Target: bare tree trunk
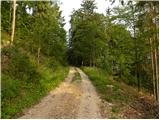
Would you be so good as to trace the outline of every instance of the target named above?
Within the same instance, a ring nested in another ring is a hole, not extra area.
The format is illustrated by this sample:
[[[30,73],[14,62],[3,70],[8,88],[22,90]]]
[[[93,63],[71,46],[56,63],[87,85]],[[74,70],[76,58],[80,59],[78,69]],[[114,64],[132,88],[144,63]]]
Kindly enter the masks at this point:
[[[39,67],[39,63],[40,53],[40,49],[42,48],[38,47],[38,53],[37,57],[39,57],[37,59],[38,65]]]
[[[134,33],[135,47],[135,58],[136,66],[135,64],[136,69],[135,73],[136,73],[137,82],[138,92],[140,92],[140,82],[139,75],[138,71],[139,73],[138,69],[139,65],[138,67],[138,57],[137,44],[136,33],[135,26],[133,26]]]
[[[157,52],[158,54],[157,47],[158,41],[157,37],[158,39],[157,33],[154,33],[153,34],[152,38],[150,38],[151,49],[152,61],[152,66],[154,78],[153,76],[154,80],[153,78],[153,89],[156,99],[157,100],[158,100],[159,94],[159,79],[158,64],[158,57],[156,56],[158,56]],[[156,13],[155,15],[156,11],[156,8],[152,3],[149,7],[150,12],[149,15],[150,13],[150,18],[152,21],[150,26],[150,30],[156,31],[157,32],[158,30],[158,23],[157,25],[156,20],[154,24],[153,19],[154,18],[156,18]]]
[[[12,28],[11,41],[11,46],[13,44],[14,38],[15,29],[15,25],[16,11],[16,0],[13,0],[13,15],[12,24]]]
[[[158,57],[159,57],[158,48],[157,45],[159,45],[159,39],[158,38],[159,38],[159,32],[158,32],[158,28],[159,26],[157,22],[155,22],[155,30],[156,30],[156,34],[155,34],[155,51],[154,52],[155,52],[156,79],[158,80],[156,81],[156,88],[157,88],[157,91],[156,92],[157,92],[157,102],[159,100],[159,63],[158,62],[159,61]],[[155,10],[155,9],[154,9]],[[155,12],[156,12],[156,11]]]
[[[91,56],[89,62],[91,68],[91,60],[92,62],[91,58]]]
[[[153,51],[151,50],[153,50],[152,47],[152,41],[150,37],[150,41],[151,51],[151,56],[152,70],[152,77],[153,81],[152,79],[153,85],[153,94],[156,95],[156,91],[155,88],[156,90],[155,79],[155,74],[154,61]]]
[[[159,79],[158,68],[157,55],[157,51],[156,48],[154,53],[155,53],[154,57],[155,55],[155,68],[156,70],[155,69],[156,77],[156,100],[158,100],[159,96]]]
[[[159,76],[158,63],[157,54],[158,56],[157,51],[157,47],[156,46],[157,42],[157,38],[155,33],[154,39],[155,37],[154,41],[155,39],[154,43],[155,42],[154,57],[155,57],[155,67],[156,81],[156,100],[158,100],[159,96]],[[155,27],[156,29],[156,26]]]
[[[12,2],[10,5],[10,9],[9,22],[9,30],[8,31],[11,36],[11,25],[12,13],[11,14],[12,10]]]
[[[138,88],[138,92],[142,91],[141,90],[141,86],[140,75],[139,70],[140,72],[139,68],[140,70],[139,65],[137,62],[136,68],[137,70],[135,71],[137,71],[136,75],[137,73],[136,77],[137,75]]]

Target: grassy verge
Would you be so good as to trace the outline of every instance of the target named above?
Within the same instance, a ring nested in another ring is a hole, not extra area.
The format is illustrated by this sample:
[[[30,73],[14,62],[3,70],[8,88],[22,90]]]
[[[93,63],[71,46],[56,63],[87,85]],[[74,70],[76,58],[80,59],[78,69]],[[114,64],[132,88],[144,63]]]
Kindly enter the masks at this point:
[[[127,85],[121,82],[115,81],[112,78],[112,76],[109,76],[107,72],[101,69],[95,68],[86,67],[82,67],[82,69],[89,77],[95,87],[96,87],[97,91],[102,99],[113,104],[111,111],[112,115],[111,118],[117,118],[118,114],[122,114],[128,118],[157,118],[158,112],[158,106],[156,102],[152,99],[148,99],[147,96],[139,94],[134,88]],[[137,113],[140,113],[139,117],[138,115],[137,117]]]
[[[2,97],[1,102],[2,100],[1,108],[2,112],[1,113],[1,118],[16,118],[21,115],[22,111],[25,109],[30,107],[38,102],[42,96],[46,95],[50,90],[54,88],[65,78],[68,73],[68,68],[67,66],[63,66],[59,63],[58,62],[53,65],[57,67],[49,67],[47,66],[51,66],[44,62],[42,63],[38,66],[35,64],[36,62],[35,60],[27,55],[22,53],[19,51],[14,51],[14,49],[11,50],[3,51],[2,50],[3,55],[2,56],[2,67],[1,82],[2,90],[1,88]]]
[[[116,117],[120,110],[121,110],[122,104],[123,102],[127,102],[128,101],[128,97],[121,92],[119,85],[115,83],[115,82],[110,79],[109,80],[109,76],[107,72],[101,69],[96,68],[84,67],[82,69],[89,77],[95,87],[96,87],[97,91],[99,94],[101,98],[102,99],[106,101],[114,104],[114,107],[113,105],[110,111],[107,111],[113,115],[110,115],[112,119],[113,118],[118,118]],[[118,102],[118,106],[117,104]]]
[[[72,80],[72,82],[76,81],[80,81],[81,79],[80,73],[76,71],[76,72]]]
[[[119,84],[115,81],[111,80],[110,77],[107,72],[101,69],[96,68],[84,67],[81,69],[87,74],[94,85],[101,96],[101,98],[106,100],[106,101],[115,103],[120,102],[127,102],[128,100],[128,95],[127,97],[125,93],[125,97],[121,90]]]

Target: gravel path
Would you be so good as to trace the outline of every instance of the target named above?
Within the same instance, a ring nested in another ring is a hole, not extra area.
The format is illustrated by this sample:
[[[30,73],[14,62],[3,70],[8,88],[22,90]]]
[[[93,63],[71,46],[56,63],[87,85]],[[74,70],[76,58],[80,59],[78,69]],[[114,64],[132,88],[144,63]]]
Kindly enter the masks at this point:
[[[100,101],[99,97],[98,97],[94,87],[89,80],[87,75],[84,74],[84,72],[77,68],[77,69],[80,74],[82,80],[81,85],[82,94],[79,108],[78,117],[79,118],[91,118],[95,119],[97,118],[101,118],[99,107]]]
[[[99,107],[99,105],[101,101],[97,95],[97,94],[94,87],[93,86],[86,75],[78,68],[71,67],[69,73],[67,77],[57,88],[53,90],[46,96],[39,102],[41,103],[39,103],[23,113],[25,114],[19,119],[36,119],[45,119],[57,119],[55,118],[64,119],[84,118],[101,118]],[[72,80],[74,76],[77,71],[79,72],[81,77],[81,81],[75,81],[77,80],[72,81]]]

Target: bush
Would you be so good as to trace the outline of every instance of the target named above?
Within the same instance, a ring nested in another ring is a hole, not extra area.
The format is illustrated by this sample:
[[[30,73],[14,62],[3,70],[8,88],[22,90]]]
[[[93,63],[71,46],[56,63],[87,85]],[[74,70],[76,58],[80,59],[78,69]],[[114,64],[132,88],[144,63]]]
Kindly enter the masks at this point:
[[[82,67],[84,68],[82,68],[84,72],[88,75],[90,79],[96,88],[97,90],[100,94],[102,98],[103,99],[104,99],[109,102],[116,102],[125,101],[126,103],[127,99],[127,98],[124,97],[123,93],[121,93],[120,89],[119,82],[111,80],[110,78],[109,80],[109,73],[102,69],[96,68]],[[112,86],[111,88],[107,86]]]
[[[23,80],[27,80],[29,82],[38,82],[38,80],[40,76],[38,72],[37,73],[36,68],[37,66],[32,63],[31,62],[29,59],[29,57],[20,53],[17,53],[13,58],[12,56],[11,63],[9,70],[10,69],[9,73],[15,77],[16,78]]]
[[[8,97],[9,97],[9,99],[17,97],[18,93],[19,93],[19,89],[20,83],[19,81],[14,79],[7,75],[3,74],[1,76],[2,80],[2,84],[1,82],[2,88],[1,86],[2,99]],[[3,100],[2,102],[4,102]]]
[[[4,72],[3,70],[2,72],[9,75],[10,76],[15,79],[31,82],[38,82],[39,77],[40,79],[40,74],[36,71],[37,67],[34,63],[32,63],[28,56],[20,51],[16,48],[14,47],[10,47],[12,48],[6,48],[2,50],[2,55],[4,55],[8,56],[9,60],[7,64],[8,64],[8,68],[5,68]]]
[[[45,65],[48,63],[46,61],[42,63],[38,66],[35,64],[36,62],[33,56],[25,54],[25,51],[22,51],[14,47],[9,47],[11,48],[6,48],[2,50],[2,58],[5,58],[7,55],[7,61],[3,59],[1,60],[6,64],[2,64],[3,69],[2,70],[2,77],[1,75],[2,83],[2,118],[15,118],[17,117],[17,113],[21,113],[24,108],[27,108],[34,104],[43,96],[49,91],[57,86],[66,76],[68,72],[68,68],[60,65],[59,63],[52,60],[50,64],[53,64],[54,66]],[[48,59],[45,56],[44,57],[44,59]]]

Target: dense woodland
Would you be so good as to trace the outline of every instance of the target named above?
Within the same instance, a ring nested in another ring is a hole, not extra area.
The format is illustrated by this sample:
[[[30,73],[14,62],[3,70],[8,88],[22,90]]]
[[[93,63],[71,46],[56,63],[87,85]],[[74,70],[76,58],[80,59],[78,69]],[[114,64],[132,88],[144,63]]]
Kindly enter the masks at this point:
[[[97,7],[94,0],[82,0],[81,8],[77,10],[73,10],[70,21],[71,27],[69,31],[69,37],[66,36],[67,31],[64,30],[65,21],[61,13],[58,2],[52,1],[17,1],[1,1],[1,61],[2,69],[1,67],[2,101],[2,112],[1,114],[2,118],[9,118],[18,117],[17,113],[21,112],[25,108],[29,107],[37,102],[40,97],[45,95],[49,91],[58,85],[67,75],[69,65],[81,67],[85,66],[98,68],[103,70],[113,77],[115,81],[120,81],[137,88],[137,92],[143,91],[148,93],[158,101],[159,96],[159,55],[158,51],[159,39],[159,1],[142,1],[138,2],[132,1],[127,1],[119,0],[119,7],[109,8],[106,9],[106,15],[96,12]],[[111,4],[115,4],[114,0],[109,3]]]
[[[126,3],[122,2],[122,7],[117,7],[113,9],[108,9],[106,15],[100,14],[95,12],[96,6],[93,1],[84,1],[81,6],[82,6],[79,10],[73,11],[70,22],[71,24],[69,43],[68,59],[71,64],[79,66],[91,66],[98,67],[104,69],[108,72],[118,77],[117,79],[122,80],[130,85],[137,86],[139,91],[144,88],[149,92],[154,94],[157,100],[158,98],[158,61],[158,28],[158,24],[159,16],[158,9],[159,5],[158,2],[144,2],[146,1],[136,3],[131,1]]]
[[[66,39],[66,32],[63,27],[64,25],[64,20],[59,9],[59,7],[56,3],[43,1],[16,1],[16,11],[14,1],[2,1],[1,4],[2,18],[1,22],[2,32],[1,30],[2,38],[2,99],[2,118],[9,118],[13,116],[24,108],[31,105],[36,102],[39,98],[45,94],[55,86],[62,80],[63,80],[68,72],[67,61],[65,60],[66,56],[65,55],[67,50]],[[15,18],[15,22],[13,21]],[[14,26],[11,24],[15,24]]]

